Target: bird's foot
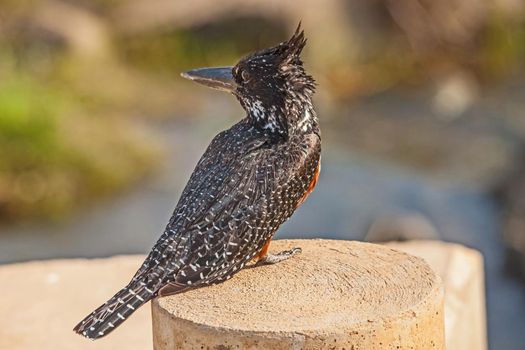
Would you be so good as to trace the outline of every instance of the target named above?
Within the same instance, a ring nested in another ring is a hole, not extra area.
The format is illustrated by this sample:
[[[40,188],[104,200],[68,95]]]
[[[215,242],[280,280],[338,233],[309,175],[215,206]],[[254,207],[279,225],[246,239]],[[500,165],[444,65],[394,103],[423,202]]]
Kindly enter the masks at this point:
[[[267,254],[256,262],[255,266],[257,266],[275,264],[288,259],[302,252],[302,249],[299,247],[292,248],[292,249],[280,252],[276,254],[271,254],[269,253]]]

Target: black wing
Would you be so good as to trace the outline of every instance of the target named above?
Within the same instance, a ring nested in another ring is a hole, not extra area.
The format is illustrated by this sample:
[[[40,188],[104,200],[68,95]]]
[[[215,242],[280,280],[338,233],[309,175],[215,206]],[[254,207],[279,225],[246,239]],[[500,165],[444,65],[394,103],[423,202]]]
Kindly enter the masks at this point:
[[[212,142],[198,164],[187,185],[164,233],[134,278],[141,280],[162,295],[171,294],[202,285],[206,285],[227,279],[258,253],[268,238],[293,212],[301,194],[294,197],[287,190],[291,182],[308,183],[299,176],[307,176],[306,169],[296,169],[307,163],[305,159],[316,155],[306,153],[307,147],[300,145],[290,148],[289,144],[280,145],[270,144],[257,131],[241,122],[229,130],[218,135]]]

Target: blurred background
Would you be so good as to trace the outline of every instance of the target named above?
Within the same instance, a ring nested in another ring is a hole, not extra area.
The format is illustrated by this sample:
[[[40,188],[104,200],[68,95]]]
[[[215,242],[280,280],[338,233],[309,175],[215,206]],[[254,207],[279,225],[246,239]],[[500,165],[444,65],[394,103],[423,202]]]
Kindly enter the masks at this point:
[[[197,0],[193,1],[153,0],[1,0],[0,5],[0,263],[64,257],[94,257],[147,252],[162,231],[193,168],[213,136],[245,116],[233,97],[200,87],[179,77],[180,72],[195,67],[234,64],[243,54],[287,40],[301,19],[309,41],[304,54],[305,65],[319,83],[316,103],[323,133],[323,169],[316,191],[278,234],[279,238],[314,237],[376,241],[425,238],[458,242],[480,250],[485,257],[489,340],[492,349],[522,349],[525,324],[525,78],[525,3],[521,0],[371,0],[289,1]]]

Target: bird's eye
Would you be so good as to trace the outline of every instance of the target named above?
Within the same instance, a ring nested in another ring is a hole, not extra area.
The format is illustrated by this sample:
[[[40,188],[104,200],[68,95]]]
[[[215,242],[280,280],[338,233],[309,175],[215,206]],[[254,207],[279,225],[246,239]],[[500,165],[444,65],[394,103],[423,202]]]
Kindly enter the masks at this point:
[[[244,82],[248,82],[250,80],[250,76],[248,72],[244,70],[242,71],[241,72],[241,77]]]

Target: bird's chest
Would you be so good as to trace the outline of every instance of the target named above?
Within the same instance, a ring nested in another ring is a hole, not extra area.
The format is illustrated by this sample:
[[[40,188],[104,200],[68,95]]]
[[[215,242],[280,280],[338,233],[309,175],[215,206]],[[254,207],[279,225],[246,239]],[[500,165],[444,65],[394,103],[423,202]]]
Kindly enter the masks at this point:
[[[284,175],[279,181],[277,194],[270,204],[283,213],[285,217],[289,216],[305,201],[307,197],[313,190],[317,182],[320,171],[320,143],[317,136],[305,138],[289,149],[281,152],[282,162],[282,169],[281,170]]]

